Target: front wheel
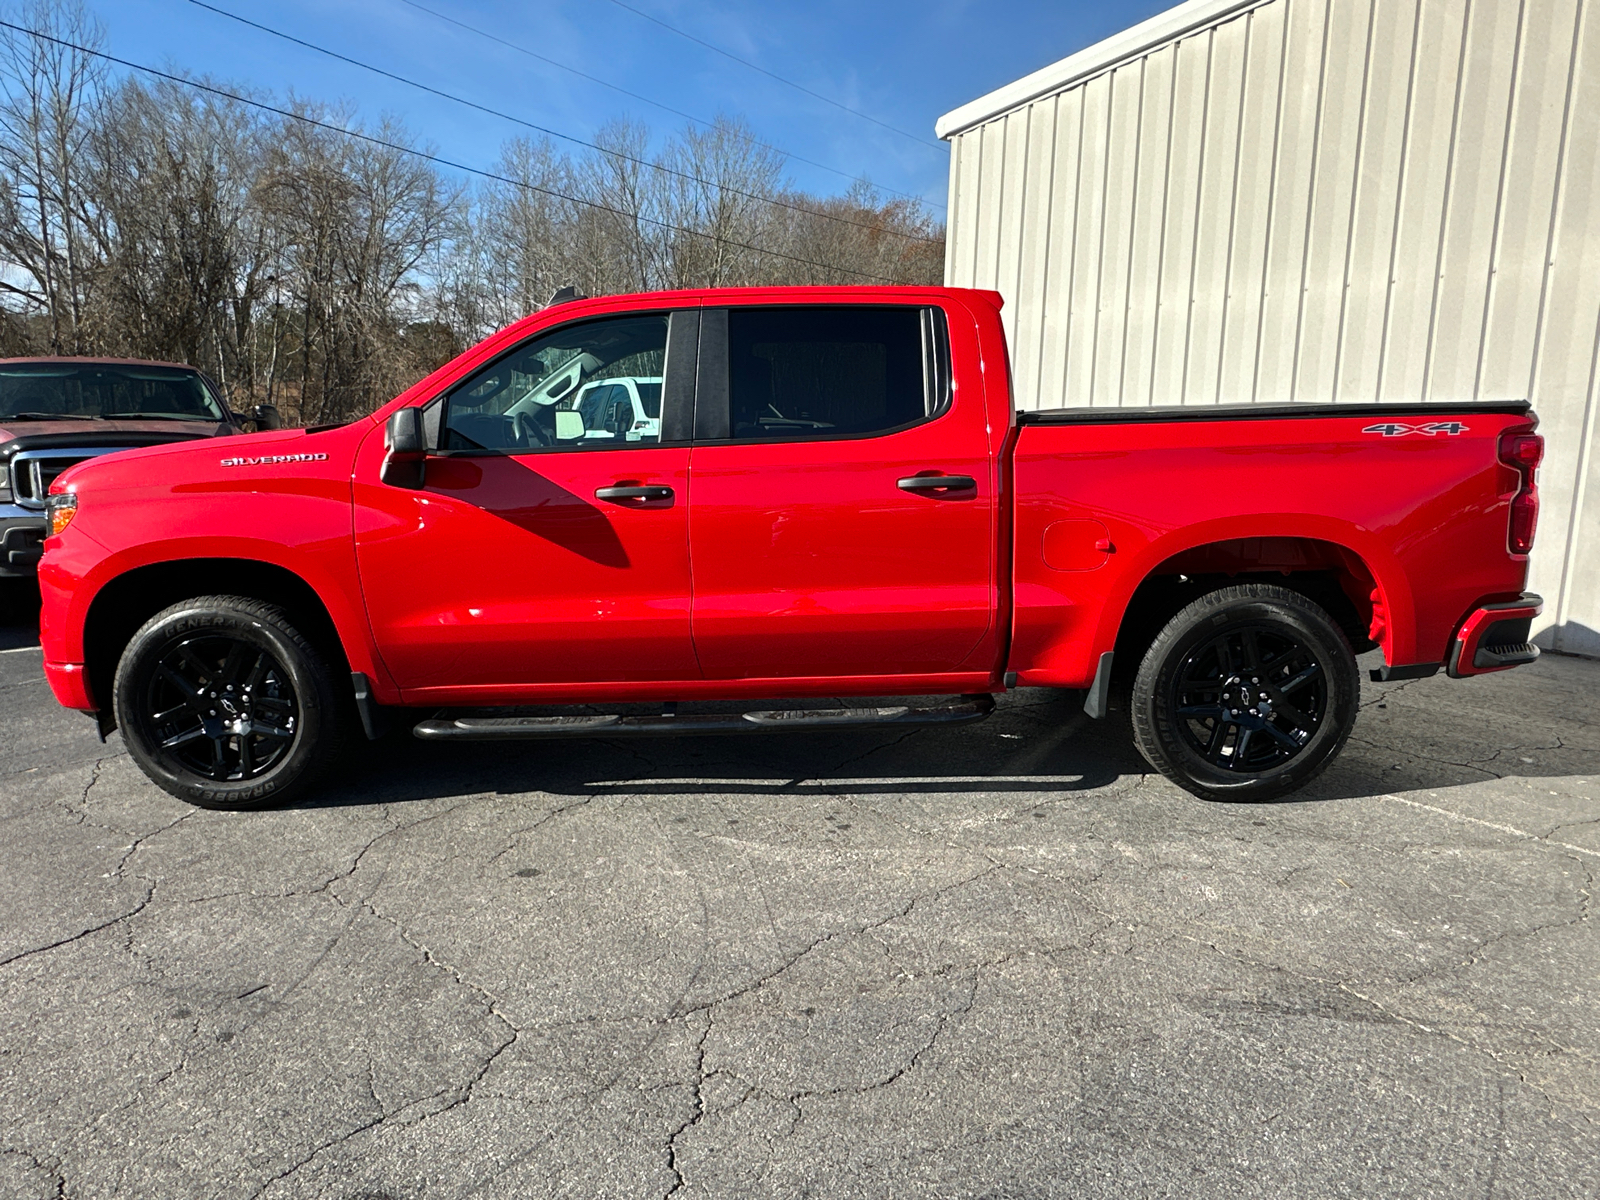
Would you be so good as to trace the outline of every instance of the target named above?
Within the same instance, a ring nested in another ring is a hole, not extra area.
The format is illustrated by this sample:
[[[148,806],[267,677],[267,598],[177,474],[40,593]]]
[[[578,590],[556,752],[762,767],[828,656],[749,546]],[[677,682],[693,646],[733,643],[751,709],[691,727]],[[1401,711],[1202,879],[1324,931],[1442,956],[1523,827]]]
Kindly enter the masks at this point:
[[[1243,584],[1208,593],[1179,612],[1158,635],[1142,661],[1133,689],[1132,718],[1135,743],[1151,765],[1180,786],[1206,799],[1245,801],[1269,800],[1299,788],[1329,766],[1350,735],[1359,705],[1359,675],[1347,637],[1321,607],[1297,592],[1267,584]]]
[[[245,809],[289,801],[307,790],[336,755],[341,734],[341,711],[327,662],[278,607],[246,598],[209,595],[181,602],[153,616],[133,637],[121,656],[113,687],[117,719],[130,754],[153,782],[176,797],[204,808]]]

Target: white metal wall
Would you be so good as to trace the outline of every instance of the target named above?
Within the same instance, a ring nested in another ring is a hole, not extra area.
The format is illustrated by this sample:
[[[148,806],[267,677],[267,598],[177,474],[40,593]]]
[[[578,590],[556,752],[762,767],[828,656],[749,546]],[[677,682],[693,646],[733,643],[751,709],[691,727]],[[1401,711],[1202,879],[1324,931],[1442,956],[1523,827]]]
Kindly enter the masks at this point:
[[[1600,0],[1270,0],[1262,6],[1144,54],[953,136],[946,281],[1002,292],[1020,407],[1531,397],[1547,440],[1540,526],[1530,587],[1546,596],[1545,645],[1600,656],[1600,465],[1596,464],[1597,360],[1600,344]]]

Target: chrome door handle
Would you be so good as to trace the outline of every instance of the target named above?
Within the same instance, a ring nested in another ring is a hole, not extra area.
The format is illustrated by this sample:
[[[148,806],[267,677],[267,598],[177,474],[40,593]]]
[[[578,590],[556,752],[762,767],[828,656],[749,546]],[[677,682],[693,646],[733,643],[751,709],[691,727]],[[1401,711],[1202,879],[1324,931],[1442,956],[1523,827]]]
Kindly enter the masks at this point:
[[[616,501],[654,501],[673,500],[675,493],[671,486],[659,485],[627,486],[620,485],[597,488],[594,494],[597,499]]]
[[[897,482],[898,488],[910,492],[950,492],[975,491],[977,484],[973,477],[965,475],[919,475],[901,478]]]

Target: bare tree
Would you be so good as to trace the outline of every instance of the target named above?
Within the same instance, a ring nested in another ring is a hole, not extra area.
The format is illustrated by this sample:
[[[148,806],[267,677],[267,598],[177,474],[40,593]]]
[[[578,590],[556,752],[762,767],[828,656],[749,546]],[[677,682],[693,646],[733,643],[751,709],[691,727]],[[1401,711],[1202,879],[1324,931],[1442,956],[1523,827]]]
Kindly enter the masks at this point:
[[[43,313],[48,321],[48,348],[59,353],[80,353],[86,345],[80,325],[94,265],[85,254],[84,207],[94,200],[85,178],[87,151],[104,74],[99,59],[61,44],[69,42],[95,49],[104,43],[103,29],[76,0],[32,0],[20,12],[6,11],[14,20],[58,39],[10,36],[0,42],[0,234],[0,250],[18,277],[0,284],[29,310]]]
[[[262,108],[248,91],[213,83],[233,99],[180,82],[112,77],[92,54],[104,43],[100,27],[78,0],[30,0],[13,22],[40,33],[0,33],[0,353],[110,353],[191,361],[220,381],[236,409],[267,400],[302,422],[339,421],[369,410],[494,329],[533,311],[558,287],[574,283],[590,294],[690,287],[797,283],[936,282],[942,273],[943,230],[919,202],[883,199],[864,183],[842,196],[808,196],[787,182],[782,155],[758,142],[741,121],[728,118],[657,141],[643,125],[615,121],[596,136],[600,150],[569,158],[546,141],[509,140],[485,182],[472,191],[445,177],[396,120],[363,127],[351,107],[274,100],[290,117]]]

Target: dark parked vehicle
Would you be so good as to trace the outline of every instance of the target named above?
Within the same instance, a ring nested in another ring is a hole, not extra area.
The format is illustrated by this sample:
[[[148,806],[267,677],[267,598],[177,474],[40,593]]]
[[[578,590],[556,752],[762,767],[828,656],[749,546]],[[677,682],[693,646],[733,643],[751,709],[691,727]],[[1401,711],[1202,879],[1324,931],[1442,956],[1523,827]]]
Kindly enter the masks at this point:
[[[0,580],[33,577],[41,555],[46,526],[45,501],[50,483],[72,465],[118,450],[237,434],[248,419],[260,428],[277,428],[276,410],[260,405],[250,418],[229,412],[212,383],[196,368],[181,364],[132,360],[77,358],[0,359]]]

